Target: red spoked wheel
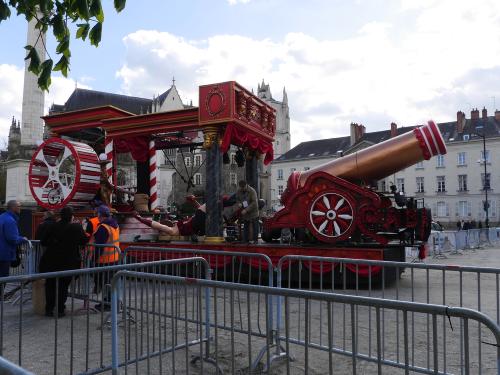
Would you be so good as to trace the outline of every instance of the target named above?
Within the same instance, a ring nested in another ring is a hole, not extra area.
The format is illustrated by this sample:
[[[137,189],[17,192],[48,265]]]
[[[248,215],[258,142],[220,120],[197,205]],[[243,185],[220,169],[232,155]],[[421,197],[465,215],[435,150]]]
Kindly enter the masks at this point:
[[[89,145],[57,138],[51,138],[38,147],[31,160],[29,171],[29,184],[32,195],[39,205],[47,209],[58,209],[67,205],[80,206],[87,204],[98,191],[100,184],[100,167],[96,153]]]
[[[307,225],[312,234],[320,241],[332,243],[347,239],[351,234],[355,227],[354,222],[355,216],[355,212],[352,198],[345,193],[328,191],[321,192],[314,197],[308,207],[308,218]]]

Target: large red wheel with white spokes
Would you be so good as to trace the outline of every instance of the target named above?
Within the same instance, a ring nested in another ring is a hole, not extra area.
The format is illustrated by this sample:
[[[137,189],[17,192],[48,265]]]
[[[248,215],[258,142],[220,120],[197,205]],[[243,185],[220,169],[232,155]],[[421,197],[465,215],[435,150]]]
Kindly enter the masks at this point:
[[[29,169],[29,184],[32,195],[39,205],[47,209],[58,209],[67,205],[80,206],[87,204],[94,196],[100,187],[100,167],[96,153],[89,145],[57,138],[51,138],[38,147],[32,158]]]
[[[311,201],[308,207],[308,216],[307,225],[312,234],[320,241],[332,243],[347,239],[352,233],[355,227],[354,222],[355,216],[354,201],[349,195],[342,192],[328,191],[324,191],[317,194]]]

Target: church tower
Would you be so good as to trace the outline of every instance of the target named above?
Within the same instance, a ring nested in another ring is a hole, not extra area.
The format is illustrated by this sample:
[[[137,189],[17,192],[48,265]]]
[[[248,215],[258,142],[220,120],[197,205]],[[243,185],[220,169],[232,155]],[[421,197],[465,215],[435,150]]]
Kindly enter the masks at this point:
[[[275,159],[290,150],[290,122],[288,102],[287,94],[285,88],[283,88],[283,97],[281,102],[274,99],[271,93],[269,84],[265,84],[264,80],[262,80],[262,84],[258,84],[258,97],[265,102],[273,107],[276,111],[276,130],[275,141],[273,145],[274,151],[274,157]]]
[[[283,88],[283,97],[281,102],[274,99],[272,96],[269,84],[265,84],[263,79],[262,83],[258,85],[257,93],[259,98],[271,106],[276,110],[276,129],[275,140],[273,144],[274,154],[274,160],[290,150],[290,120],[287,94],[285,88]],[[259,189],[260,197],[269,202],[271,202],[271,182],[270,177],[271,169],[270,165],[264,167],[263,163],[259,163]]]
[[[36,75],[28,71],[30,61],[26,59],[25,64],[24,83],[23,92],[21,132],[21,146],[33,146],[43,139],[44,126],[41,117],[44,113],[44,92],[38,86]],[[28,23],[27,44],[34,46],[41,61],[45,61],[45,50],[43,46],[43,41],[38,39],[41,31],[35,28],[37,22],[35,18]]]

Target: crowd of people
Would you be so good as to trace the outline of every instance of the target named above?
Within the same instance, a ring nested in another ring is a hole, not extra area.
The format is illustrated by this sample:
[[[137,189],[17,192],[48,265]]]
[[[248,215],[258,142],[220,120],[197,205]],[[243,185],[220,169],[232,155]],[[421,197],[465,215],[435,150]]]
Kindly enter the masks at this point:
[[[91,259],[91,264],[98,268],[117,264],[120,258],[119,247],[119,227],[108,206],[101,205],[95,208],[95,217],[89,219],[85,229],[80,221],[75,219],[73,209],[69,206],[60,209],[58,220],[52,211],[46,211],[43,216],[43,220],[36,230],[35,239],[40,241],[43,253],[40,259],[39,272],[56,272],[82,268],[84,260]],[[20,236],[18,225],[21,204],[14,200],[7,202],[7,211],[0,215],[0,277],[9,276],[10,267],[14,265],[21,244],[28,242],[28,238]],[[65,306],[72,277],[60,277],[56,278],[47,278],[45,284],[45,315],[63,317],[65,313]],[[109,283],[113,273],[106,272],[102,273],[94,273],[95,293],[101,293],[104,285]],[[96,304],[94,308],[98,310],[110,310],[111,297],[108,290],[103,296],[103,303]],[[88,253],[82,254],[81,248],[89,242],[94,245],[85,248]]]
[[[456,223],[457,230],[463,230],[478,229],[482,229],[483,227],[483,225],[481,221],[478,221],[477,224],[475,220],[468,221],[470,220],[464,221],[466,220],[460,220],[462,221],[457,221],[457,225]]]

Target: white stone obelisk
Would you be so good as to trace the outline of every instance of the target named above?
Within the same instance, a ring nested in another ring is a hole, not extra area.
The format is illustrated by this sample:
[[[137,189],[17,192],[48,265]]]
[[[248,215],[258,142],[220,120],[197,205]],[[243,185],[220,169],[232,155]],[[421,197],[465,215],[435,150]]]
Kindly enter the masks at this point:
[[[29,62],[28,59],[25,63],[21,126],[20,157],[6,161],[7,176],[6,180],[6,201],[14,199],[18,200],[25,206],[34,206],[36,205],[29,188],[28,179],[29,164],[31,156],[37,143],[43,140],[44,121],[40,117],[44,115],[44,92],[38,87],[37,76],[28,71]],[[45,61],[45,53],[44,42],[39,35],[39,30],[35,28],[36,23],[36,19],[32,19],[28,25],[27,44],[35,46],[41,62]]]
[[[28,71],[30,61],[26,59],[25,66],[22,111],[21,134],[21,146],[32,146],[37,144],[37,142],[42,141],[43,137],[44,124],[41,118],[44,113],[44,92],[39,88],[37,83],[38,77],[32,73]],[[35,26],[37,21],[34,17],[28,24],[27,44],[35,47],[41,62],[45,61],[45,52],[43,36],[40,35],[40,30],[36,29]]]

